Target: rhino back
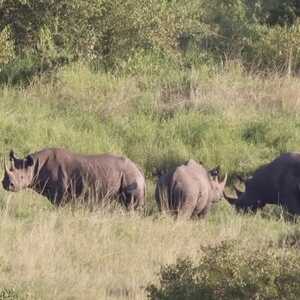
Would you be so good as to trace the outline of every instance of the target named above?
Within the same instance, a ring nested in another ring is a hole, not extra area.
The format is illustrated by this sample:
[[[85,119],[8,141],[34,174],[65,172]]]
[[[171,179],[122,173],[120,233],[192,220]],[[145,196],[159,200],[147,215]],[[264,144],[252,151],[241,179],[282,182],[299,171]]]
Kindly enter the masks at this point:
[[[125,185],[129,185],[137,181],[142,183],[144,178],[137,166],[131,161],[124,157],[110,154],[92,155],[79,155],[66,150],[53,148],[54,149],[46,149],[34,154],[35,159],[39,161],[40,169],[38,173],[39,179],[42,181],[47,181],[68,186],[75,182],[76,188],[76,194],[81,192],[85,185],[92,187],[100,186],[104,194],[109,193],[117,193],[121,187],[121,181]]]
[[[198,207],[200,211],[206,206],[209,199],[209,195],[210,185],[209,178],[206,169],[202,166],[193,161],[190,161],[186,164],[178,167],[173,174],[171,181],[171,190],[172,206],[177,209],[184,207],[196,209]]]

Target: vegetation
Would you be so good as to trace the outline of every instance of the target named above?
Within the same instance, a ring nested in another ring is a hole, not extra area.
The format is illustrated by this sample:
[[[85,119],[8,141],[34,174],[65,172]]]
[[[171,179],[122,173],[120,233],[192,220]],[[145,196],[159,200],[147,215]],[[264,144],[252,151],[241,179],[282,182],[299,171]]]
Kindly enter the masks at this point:
[[[299,24],[300,8],[297,0],[270,0],[266,1],[230,0],[197,1],[175,0],[126,0],[120,5],[118,0],[93,0],[89,1],[79,0],[70,1],[62,0],[5,0],[0,2],[0,47],[1,81],[15,83],[28,80],[31,76],[67,63],[80,60],[91,61],[96,68],[118,71],[135,57],[148,53],[156,55],[163,59],[175,61],[184,68],[210,62],[224,63],[228,60],[239,59],[249,70],[254,68],[284,70],[293,73],[299,71],[300,59],[300,29]]]
[[[181,259],[174,265],[163,267],[161,271],[160,280],[161,285],[159,289],[153,285],[148,287],[149,294],[151,299],[263,299],[297,299],[299,296],[299,256],[298,252],[285,249],[280,252],[276,252],[268,247],[263,247],[258,250],[254,250],[248,247],[241,250],[236,241],[232,242],[223,242],[218,246],[204,248],[204,254],[196,266],[191,260],[185,259]]]
[[[300,64],[299,1],[245,1],[126,0],[122,2],[111,0],[73,1],[5,0],[0,2],[0,153],[3,159],[12,147],[20,156],[47,147],[65,147],[76,152],[87,153],[111,152],[126,155],[142,167],[147,177],[147,206],[144,213],[125,212],[120,208],[90,211],[80,207],[55,209],[45,198],[27,190],[16,194],[0,191],[0,299],[147,299],[299,299],[299,262],[299,221],[288,218],[280,208],[270,206],[255,215],[239,215],[225,201],[221,201],[204,220],[192,221],[177,221],[158,213],[153,194],[156,179],[151,175],[156,168],[168,169],[190,158],[203,161],[209,169],[220,164],[223,173],[228,172],[231,184],[235,175],[247,175],[282,152],[298,150],[300,141],[300,80],[297,76]]]

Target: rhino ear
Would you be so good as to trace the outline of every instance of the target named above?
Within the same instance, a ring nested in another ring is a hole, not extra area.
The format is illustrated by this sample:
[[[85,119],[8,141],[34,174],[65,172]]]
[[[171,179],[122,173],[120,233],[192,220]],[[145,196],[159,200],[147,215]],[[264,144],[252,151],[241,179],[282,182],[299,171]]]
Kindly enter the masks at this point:
[[[9,158],[11,162],[12,161],[16,159],[15,155],[13,150],[10,150],[9,154]]]
[[[33,165],[34,163],[34,161],[32,155],[28,155],[26,158],[26,167],[29,167]]]
[[[220,166],[218,166],[208,171],[209,174],[213,177],[218,177],[220,173]]]

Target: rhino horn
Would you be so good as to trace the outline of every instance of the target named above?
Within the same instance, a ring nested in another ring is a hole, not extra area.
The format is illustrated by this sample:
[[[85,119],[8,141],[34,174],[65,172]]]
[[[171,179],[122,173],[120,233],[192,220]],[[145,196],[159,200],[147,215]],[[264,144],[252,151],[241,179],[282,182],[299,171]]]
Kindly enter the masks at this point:
[[[223,192],[223,195],[226,200],[232,205],[234,205],[237,200],[237,198],[231,197],[225,194],[227,193]]]
[[[239,197],[244,193],[242,191],[238,189],[234,184],[233,187],[238,197]]]
[[[6,164],[5,157],[3,160],[3,166],[6,173],[9,174],[10,172],[10,171]]]

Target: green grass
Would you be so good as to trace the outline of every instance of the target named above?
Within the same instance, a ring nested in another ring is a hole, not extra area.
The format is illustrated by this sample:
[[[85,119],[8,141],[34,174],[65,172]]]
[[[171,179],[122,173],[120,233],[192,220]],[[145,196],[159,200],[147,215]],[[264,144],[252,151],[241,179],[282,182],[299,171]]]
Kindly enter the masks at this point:
[[[188,72],[171,65],[162,70],[156,69],[151,73],[151,60],[149,65],[115,75],[92,71],[84,64],[69,65],[56,73],[32,80],[27,87],[2,86],[0,90],[0,152],[3,157],[12,148],[21,156],[45,147],[58,146],[82,153],[112,152],[126,155],[144,168],[147,179],[147,212],[144,216],[137,213],[129,214],[121,210],[89,212],[79,208],[74,211],[69,208],[54,209],[46,199],[27,190],[14,195],[0,190],[0,295],[7,293],[14,299],[146,299],[145,287],[152,283],[158,283],[157,273],[162,265],[175,263],[178,258],[190,257],[194,262],[202,255],[201,246],[216,246],[223,241],[236,240],[242,249],[257,249],[273,244],[276,250],[286,234],[296,239],[299,224],[285,221],[280,210],[269,207],[256,215],[237,215],[225,201],[220,202],[206,219],[195,221],[175,221],[171,218],[158,214],[153,194],[155,181],[151,174],[157,167],[168,168],[191,158],[203,161],[208,168],[221,164],[222,172],[228,172],[232,179],[235,174],[249,174],[260,165],[271,160],[281,152],[298,150],[300,141],[300,79],[275,75],[245,74],[238,64],[221,69],[205,67],[193,68]]]

